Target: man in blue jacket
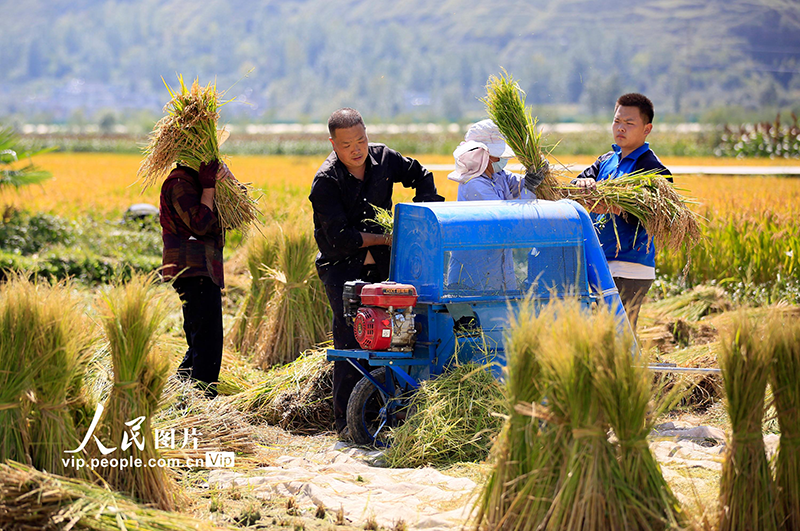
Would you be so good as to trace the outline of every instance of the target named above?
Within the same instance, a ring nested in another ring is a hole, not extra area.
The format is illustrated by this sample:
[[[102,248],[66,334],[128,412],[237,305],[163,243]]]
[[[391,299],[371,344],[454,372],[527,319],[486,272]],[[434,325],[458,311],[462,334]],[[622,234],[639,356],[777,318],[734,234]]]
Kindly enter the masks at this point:
[[[655,278],[655,263],[656,249],[638,218],[629,214],[620,215],[620,211],[602,211],[598,209],[593,215],[608,264],[633,330],[635,331],[640,307]],[[573,182],[579,187],[592,188],[599,181],[615,178],[638,171],[659,170],[660,174],[667,176],[671,174],[650,148],[645,138],[652,131],[654,111],[652,102],[642,94],[630,93],[622,96],[616,102],[612,131],[615,142],[612,146],[612,150],[599,157],[592,166],[583,171]]]

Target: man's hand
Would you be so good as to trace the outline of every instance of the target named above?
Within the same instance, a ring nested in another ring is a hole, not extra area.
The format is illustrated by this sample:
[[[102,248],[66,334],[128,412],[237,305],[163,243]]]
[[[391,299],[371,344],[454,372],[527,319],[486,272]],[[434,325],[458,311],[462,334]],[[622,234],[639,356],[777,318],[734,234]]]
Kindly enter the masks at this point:
[[[593,213],[602,214],[613,214],[619,216],[622,212],[621,208],[611,205],[606,204],[608,203],[601,202],[596,205],[592,210]]]
[[[596,180],[592,178],[577,178],[573,180],[573,184],[579,188],[583,188],[592,189],[596,187]]]
[[[392,246],[392,234],[377,234],[361,232],[362,239],[362,243],[361,248],[368,247],[378,245],[385,245]]]
[[[199,181],[203,189],[215,188],[220,162],[217,160],[213,160],[207,163],[204,162],[200,164],[199,173]]]
[[[218,176],[218,180],[229,179],[235,179],[235,178],[230,170],[224,162],[222,161],[217,174]]]

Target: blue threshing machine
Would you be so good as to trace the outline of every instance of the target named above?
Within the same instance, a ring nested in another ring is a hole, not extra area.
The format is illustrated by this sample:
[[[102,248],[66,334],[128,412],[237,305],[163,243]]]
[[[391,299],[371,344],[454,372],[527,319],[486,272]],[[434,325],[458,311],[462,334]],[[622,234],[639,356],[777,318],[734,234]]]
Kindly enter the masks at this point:
[[[354,323],[355,336],[362,350],[328,350],[328,360],[350,361],[364,376],[353,389],[348,406],[348,426],[353,441],[363,444],[380,442],[380,436],[406,417],[409,399],[421,381],[439,376],[452,361],[492,363],[498,377],[505,365],[504,335],[511,314],[526,295],[544,304],[553,297],[576,296],[588,307],[601,299],[620,315],[625,314],[589,215],[578,203],[571,201],[516,200],[401,204],[396,205],[389,283],[369,284],[357,281],[344,286],[345,312]]]

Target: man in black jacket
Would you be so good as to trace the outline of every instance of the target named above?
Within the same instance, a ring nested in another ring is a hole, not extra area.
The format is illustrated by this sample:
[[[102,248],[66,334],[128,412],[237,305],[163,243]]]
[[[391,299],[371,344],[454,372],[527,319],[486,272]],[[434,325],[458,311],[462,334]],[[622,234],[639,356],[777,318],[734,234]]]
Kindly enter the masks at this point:
[[[360,279],[369,282],[379,282],[387,280],[389,273],[391,235],[384,235],[374,220],[376,216],[373,205],[391,211],[393,184],[400,182],[406,187],[416,189],[415,202],[444,200],[437,193],[432,173],[423,168],[418,161],[406,157],[382,144],[370,144],[362,117],[355,109],[343,108],[334,112],[327,121],[333,151],[318,170],[313,181],[309,198],[313,207],[314,234],[319,250],[316,262],[317,271],[326,289],[333,313],[333,342],[336,349],[359,348],[354,336],[352,326],[348,326],[344,318],[342,294],[345,281]],[[334,413],[337,431],[341,434],[346,426],[347,400],[361,374],[346,361],[337,361],[334,365],[333,388]]]

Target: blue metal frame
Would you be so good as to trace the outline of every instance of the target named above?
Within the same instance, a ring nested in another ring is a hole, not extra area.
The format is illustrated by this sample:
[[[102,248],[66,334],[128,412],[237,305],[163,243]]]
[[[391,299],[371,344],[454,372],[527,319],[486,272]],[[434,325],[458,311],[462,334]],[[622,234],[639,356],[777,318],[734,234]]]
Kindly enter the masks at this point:
[[[519,291],[513,294],[473,294],[461,296],[457,293],[445,292],[445,253],[450,249],[499,249],[506,248],[571,249],[580,259],[574,279],[555,291],[539,290],[532,295],[544,305],[553,297],[578,296],[587,307],[601,300],[610,306],[620,318],[620,326],[630,327],[590,217],[582,206],[571,200],[551,201],[526,200],[522,201],[489,201],[398,204],[395,210],[390,280],[415,286],[420,297],[414,309],[418,331],[416,345],[410,352],[328,349],[327,360],[347,360],[389,400],[394,397],[394,391],[376,381],[357,360],[366,360],[371,367],[387,366],[387,374],[413,389],[423,380],[438,376],[452,360],[494,362],[496,376],[500,377],[505,363],[504,334],[509,314],[525,296]],[[491,342],[488,353],[471,337],[455,337],[453,318],[447,309],[457,303],[461,311],[471,312],[479,322],[482,340]],[[550,268],[538,271],[535,279],[550,285],[553,278],[564,280],[564,272]],[[536,261],[530,261],[528,275],[532,275]]]

